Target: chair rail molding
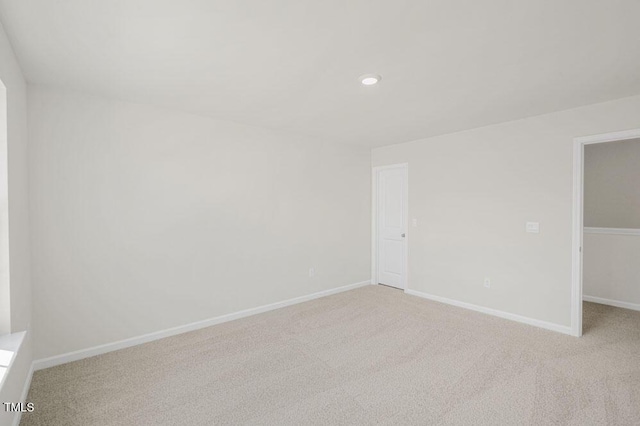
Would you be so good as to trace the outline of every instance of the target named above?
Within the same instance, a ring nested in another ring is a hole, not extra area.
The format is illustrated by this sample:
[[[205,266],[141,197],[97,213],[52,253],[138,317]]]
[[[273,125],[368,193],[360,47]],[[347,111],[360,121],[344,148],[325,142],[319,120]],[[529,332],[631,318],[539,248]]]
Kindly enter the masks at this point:
[[[640,236],[640,229],[630,228],[615,228],[593,227],[584,227],[584,233],[589,234],[598,234],[619,235],[623,235]]]

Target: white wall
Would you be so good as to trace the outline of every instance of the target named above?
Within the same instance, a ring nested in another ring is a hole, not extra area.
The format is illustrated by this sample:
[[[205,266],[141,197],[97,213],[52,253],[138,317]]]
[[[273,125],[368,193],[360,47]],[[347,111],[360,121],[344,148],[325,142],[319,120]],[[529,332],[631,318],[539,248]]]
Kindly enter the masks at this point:
[[[599,302],[636,305],[631,307],[640,310],[640,256],[640,236],[628,235],[593,234],[585,233],[583,240],[584,251],[583,260],[583,293],[586,297],[603,299]]]
[[[586,227],[623,228],[631,228],[640,229],[640,139],[633,139],[624,141],[586,145],[584,163],[584,223]]]
[[[418,228],[409,228],[409,258],[408,287],[417,291],[482,306],[564,326],[570,326],[573,137],[616,131],[640,127],[640,95],[615,101],[525,119],[373,150],[373,165],[384,165],[407,162],[409,166],[409,217],[418,219]],[[540,221],[540,234],[525,234],[526,221]],[[483,288],[483,277],[491,277],[491,289]]]
[[[32,210],[35,353],[38,359],[65,353],[370,279],[370,151],[363,148],[334,145],[159,108],[109,100],[38,87],[29,88],[31,206]],[[308,268],[315,267],[317,277],[309,279]]]
[[[7,198],[3,196],[2,234],[6,242],[6,232],[8,232],[8,254],[5,246],[0,254],[4,257],[2,276],[8,280],[10,299],[10,331],[14,332],[28,330],[31,319],[31,305],[28,198],[26,85],[17,61],[2,26],[0,24],[0,79],[6,88],[7,102],[7,130],[6,149],[2,146],[2,159],[9,169],[1,172],[0,184],[5,184],[4,188],[8,190],[8,211],[6,204]],[[9,401],[18,402],[31,364],[31,340],[29,334],[16,357],[13,365],[7,376],[0,392],[0,402]],[[13,413],[7,413],[0,409],[0,425],[11,424],[14,417]],[[3,291],[4,298],[8,294]]]

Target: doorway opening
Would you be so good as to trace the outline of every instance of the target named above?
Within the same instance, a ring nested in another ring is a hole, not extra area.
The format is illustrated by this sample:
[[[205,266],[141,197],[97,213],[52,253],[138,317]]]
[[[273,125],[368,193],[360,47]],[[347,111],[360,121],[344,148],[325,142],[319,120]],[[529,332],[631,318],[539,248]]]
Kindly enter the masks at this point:
[[[594,235],[635,235],[640,236],[640,230],[631,228],[610,226],[614,222],[608,222],[601,209],[590,207],[588,222],[585,224],[585,160],[587,147],[596,148],[591,145],[620,142],[629,142],[637,138],[640,145],[640,129],[582,137],[574,139],[574,167],[573,190],[573,211],[572,286],[571,323],[572,335],[581,336],[583,332],[583,299],[600,303],[615,300],[589,295],[584,293],[585,270],[584,266],[585,246],[585,232],[590,238]],[[593,194],[600,190],[598,186],[603,186],[604,194],[611,195],[605,187],[612,182],[609,178],[602,184],[596,184],[594,179],[590,184],[588,197],[593,198]],[[590,291],[596,291],[593,283],[589,283]],[[593,226],[603,220],[602,224],[609,224],[606,226]],[[636,182],[628,182],[628,185],[635,185]],[[591,246],[589,256],[593,254]],[[589,206],[593,205],[591,198]],[[610,208],[612,203],[608,203]]]
[[[406,163],[373,168],[372,195],[372,283],[385,285],[403,290],[407,290],[408,234],[407,230],[408,214],[408,165]]]

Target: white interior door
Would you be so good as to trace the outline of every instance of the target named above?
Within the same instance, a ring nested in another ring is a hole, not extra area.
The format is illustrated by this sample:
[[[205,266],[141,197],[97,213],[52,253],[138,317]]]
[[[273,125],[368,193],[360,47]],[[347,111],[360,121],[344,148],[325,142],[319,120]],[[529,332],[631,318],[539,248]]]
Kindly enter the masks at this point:
[[[407,229],[406,225],[407,209],[406,191],[407,185],[407,168],[403,166],[381,169],[378,173],[378,216],[378,246],[377,269],[378,283],[405,289],[405,277],[406,235]]]

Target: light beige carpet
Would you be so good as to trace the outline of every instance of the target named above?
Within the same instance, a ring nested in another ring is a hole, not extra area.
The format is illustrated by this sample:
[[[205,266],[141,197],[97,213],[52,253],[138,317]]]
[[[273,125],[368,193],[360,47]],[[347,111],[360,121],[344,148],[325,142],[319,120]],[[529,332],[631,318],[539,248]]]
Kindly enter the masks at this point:
[[[640,425],[640,312],[585,303],[585,336],[580,339],[417,298],[383,286],[370,286],[329,297],[37,372],[27,399],[35,404],[36,412],[23,415],[22,425],[100,425],[351,424],[534,425],[557,424],[584,425]]]

